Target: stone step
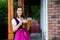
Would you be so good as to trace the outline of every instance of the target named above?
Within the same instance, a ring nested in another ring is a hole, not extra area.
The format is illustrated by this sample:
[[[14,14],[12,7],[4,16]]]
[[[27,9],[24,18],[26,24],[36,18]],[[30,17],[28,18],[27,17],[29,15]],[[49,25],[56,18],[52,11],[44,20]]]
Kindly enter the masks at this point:
[[[33,33],[30,35],[31,39],[32,40],[42,40],[42,34],[38,33]]]

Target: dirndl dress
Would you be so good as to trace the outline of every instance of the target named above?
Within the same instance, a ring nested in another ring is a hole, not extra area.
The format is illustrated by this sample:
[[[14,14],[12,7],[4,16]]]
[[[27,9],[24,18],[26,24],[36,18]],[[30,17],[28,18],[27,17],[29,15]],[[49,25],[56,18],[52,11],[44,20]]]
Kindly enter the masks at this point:
[[[30,36],[29,33],[26,28],[22,28],[22,26],[20,26],[16,32],[14,34],[14,40],[30,40]],[[18,25],[19,22],[16,18],[15,19]]]

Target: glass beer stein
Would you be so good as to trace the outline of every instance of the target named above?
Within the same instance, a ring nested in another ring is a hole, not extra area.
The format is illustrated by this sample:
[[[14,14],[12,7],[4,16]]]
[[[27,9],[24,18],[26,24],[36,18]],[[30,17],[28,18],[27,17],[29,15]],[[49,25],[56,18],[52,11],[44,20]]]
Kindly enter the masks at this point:
[[[28,23],[27,21],[27,26],[32,26],[32,18],[28,17],[27,19]]]
[[[23,22],[23,28],[27,28],[31,26],[32,26],[32,18],[28,18],[26,19],[25,19],[21,22]]]
[[[26,28],[27,26],[27,20],[25,19],[21,22],[23,22],[23,28]]]

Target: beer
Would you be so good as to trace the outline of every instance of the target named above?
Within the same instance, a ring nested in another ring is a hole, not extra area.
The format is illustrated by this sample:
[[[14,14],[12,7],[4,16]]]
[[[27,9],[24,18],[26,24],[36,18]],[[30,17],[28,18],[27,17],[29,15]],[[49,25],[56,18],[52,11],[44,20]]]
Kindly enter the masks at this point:
[[[31,26],[32,24],[32,20],[28,20],[28,24],[27,25]]]
[[[27,26],[27,21],[25,19],[23,22],[23,28],[26,28]]]
[[[32,26],[32,19],[31,18],[27,18],[28,24],[27,23],[28,26]]]
[[[26,28],[32,26],[32,19],[30,18],[26,18],[28,19],[23,20],[23,28]]]

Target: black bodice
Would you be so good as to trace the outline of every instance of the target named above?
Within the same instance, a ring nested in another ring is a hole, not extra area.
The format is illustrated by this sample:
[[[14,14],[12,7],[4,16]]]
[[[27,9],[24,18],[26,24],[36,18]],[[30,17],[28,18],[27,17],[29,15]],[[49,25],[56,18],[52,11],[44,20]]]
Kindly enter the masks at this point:
[[[14,39],[15,37],[16,32],[21,28],[23,28],[21,24],[20,26],[17,30],[15,33],[14,31]],[[18,26],[19,22],[17,19],[17,18],[14,17],[15,20]]]
[[[18,22],[17,18],[13,18],[16,20],[17,26],[19,24],[19,20]],[[22,26],[21,24],[19,28],[22,28]]]

